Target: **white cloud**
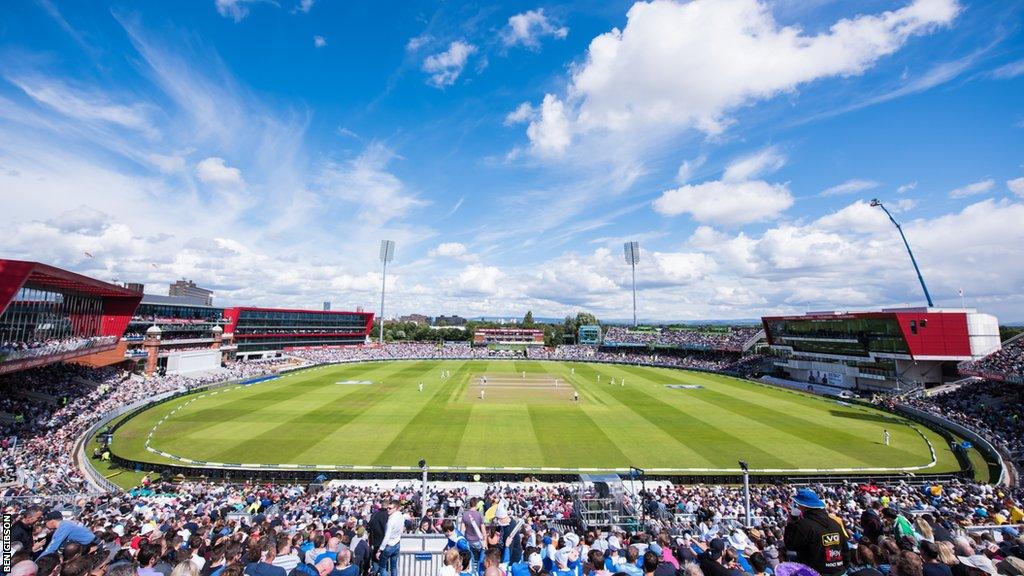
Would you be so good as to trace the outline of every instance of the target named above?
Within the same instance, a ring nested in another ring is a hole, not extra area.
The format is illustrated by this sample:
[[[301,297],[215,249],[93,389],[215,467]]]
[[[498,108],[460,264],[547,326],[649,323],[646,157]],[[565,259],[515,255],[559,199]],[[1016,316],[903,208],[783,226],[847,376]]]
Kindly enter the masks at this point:
[[[503,43],[509,47],[519,45],[535,49],[539,47],[541,39],[545,37],[553,37],[559,39],[564,39],[569,31],[567,27],[554,25],[549,18],[544,14],[544,10],[542,8],[535,10],[531,10],[514,15],[509,18],[507,26],[502,34]]]
[[[879,183],[871,180],[855,179],[851,179],[828,188],[821,192],[819,195],[825,197],[852,194],[874,189],[878,187]]]
[[[224,17],[233,19],[237,23],[244,19],[249,14],[249,5],[259,3],[265,3],[276,4],[275,0],[215,0],[215,6],[219,14]],[[304,5],[307,0],[303,0]],[[312,2],[310,2],[310,7],[312,6]]]
[[[462,41],[452,41],[449,46],[448,50],[428,56],[423,62],[422,69],[430,75],[428,82],[432,85],[441,88],[452,85],[462,73],[470,55],[476,52],[477,48],[473,45]]]
[[[382,225],[394,219],[400,219],[412,211],[428,204],[414,193],[409,192],[402,181],[386,169],[396,155],[382,143],[374,142],[369,145],[355,158],[342,164],[326,163],[322,166],[316,182],[318,191],[330,198],[342,200],[356,206],[356,214],[361,221]]]
[[[1024,177],[1014,179],[1010,180],[1009,179],[1006,183],[1008,189],[1019,197],[1024,198]]]
[[[950,198],[958,199],[986,193],[992,190],[995,186],[995,179],[987,179],[979,181],[952,190],[948,193]]]
[[[301,0],[299,4],[295,9],[304,13],[308,13],[312,8],[316,2],[316,0]]]
[[[701,167],[706,161],[706,156],[702,155],[694,159],[690,160],[684,160],[677,169],[676,182],[680,184],[686,184],[693,176],[695,171]]]
[[[673,190],[665,191],[653,204],[654,209],[662,215],[671,216],[688,213],[698,222],[728,225],[741,225],[774,218],[793,204],[793,198],[785,184],[772,184],[759,180],[736,182],[710,181],[695,185],[685,185]]]
[[[430,252],[431,256],[454,257],[464,256],[467,252],[467,248],[464,244],[457,242],[448,242],[440,244]]]
[[[195,172],[198,179],[203,182],[217,186],[231,187],[232,186],[240,186],[244,183],[241,171],[237,168],[226,165],[225,160],[219,157],[208,157],[199,162],[196,166]]]
[[[449,258],[466,262],[473,262],[477,260],[476,256],[469,253],[467,248],[464,244],[457,242],[444,242],[439,244],[428,252],[428,256],[432,258]]]
[[[1021,59],[1001,66],[991,72],[991,77],[998,79],[1012,79],[1024,74],[1024,59]]]
[[[527,133],[534,149],[545,155],[557,156],[565,151],[568,147],[572,138],[570,121],[566,115],[564,102],[549,94],[544,97],[540,110],[540,115],[529,123]]]
[[[721,180],[704,182],[692,185],[685,184],[675,189],[663,192],[652,204],[655,211],[667,217],[688,213],[698,222],[734,226],[772,219],[791,206],[794,200],[786,184],[775,184],[753,179],[778,170],[785,164],[786,158],[773,147],[767,147],[755,153],[737,158],[726,167]]]
[[[786,158],[773,147],[768,147],[753,154],[736,159],[728,165],[723,175],[723,180],[733,182],[744,181],[774,172],[785,165]]]
[[[667,0],[637,1],[628,12],[627,25],[592,39],[585,62],[575,68],[565,97],[550,95],[569,107],[568,115],[577,132],[625,132],[642,135],[648,130],[668,131],[694,128],[712,136],[720,133],[731,123],[730,113],[738,108],[788,92],[818,79],[859,75],[874,65],[878,60],[899,50],[911,36],[925,34],[952,21],[961,9],[955,0],[917,0],[897,10],[840,19],[825,31],[809,35],[796,26],[782,26],[774,20],[768,2],[751,0],[672,2]]]
[[[314,35],[314,46],[318,48],[326,47],[327,43],[326,39],[320,35]]]
[[[868,202],[858,200],[854,203],[847,206],[835,212],[817,219],[814,223],[815,227],[825,230],[839,232],[877,233],[883,232],[892,226],[884,212],[879,208],[870,206]]]
[[[110,124],[134,130],[152,137],[158,132],[149,118],[152,106],[140,103],[126,104],[114,102],[103,93],[80,86],[69,86],[62,82],[40,76],[28,76],[24,77],[6,77],[36,102],[69,118],[84,122],[96,122]]]
[[[457,286],[460,293],[466,295],[482,294],[497,295],[504,292],[501,280],[506,276],[498,267],[479,265],[474,264],[466,267],[457,275]]]
[[[150,163],[154,165],[160,171],[167,174],[176,173],[184,171],[187,165],[185,154],[181,154],[177,153],[169,155],[155,153],[151,153],[146,156]]]
[[[912,182],[900,185],[897,189],[897,193],[902,194],[916,189],[918,182],[914,181]]]
[[[504,122],[506,126],[525,122],[535,117],[538,111],[528,102],[523,102],[514,110],[506,115]]]
[[[406,50],[409,52],[415,52],[432,41],[433,38],[430,35],[424,34],[409,39],[406,45]]]

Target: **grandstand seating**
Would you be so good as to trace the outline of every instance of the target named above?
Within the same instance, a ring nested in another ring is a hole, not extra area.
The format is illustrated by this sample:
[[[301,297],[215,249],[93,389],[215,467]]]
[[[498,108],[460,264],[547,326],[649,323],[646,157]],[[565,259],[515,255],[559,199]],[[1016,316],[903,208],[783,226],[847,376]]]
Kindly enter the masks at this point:
[[[968,375],[975,375],[985,378],[1024,384],[1024,332],[1003,343],[1002,349],[978,360],[961,363],[959,367],[961,373]]]
[[[696,327],[684,329],[672,328],[655,328],[639,330],[616,326],[608,327],[603,339],[604,346],[643,346],[674,347],[683,349],[734,352],[743,352],[752,345],[751,340],[763,330],[759,327]]]

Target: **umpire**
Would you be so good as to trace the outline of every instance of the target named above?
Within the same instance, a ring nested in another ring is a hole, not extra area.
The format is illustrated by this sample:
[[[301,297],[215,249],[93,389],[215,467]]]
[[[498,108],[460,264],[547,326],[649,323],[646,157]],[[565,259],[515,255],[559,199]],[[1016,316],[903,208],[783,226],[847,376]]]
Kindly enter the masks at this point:
[[[784,540],[787,551],[796,552],[797,561],[811,567],[823,576],[840,576],[846,573],[848,566],[847,534],[843,526],[825,510],[825,504],[811,489],[801,488],[792,499],[791,517],[785,528]]]

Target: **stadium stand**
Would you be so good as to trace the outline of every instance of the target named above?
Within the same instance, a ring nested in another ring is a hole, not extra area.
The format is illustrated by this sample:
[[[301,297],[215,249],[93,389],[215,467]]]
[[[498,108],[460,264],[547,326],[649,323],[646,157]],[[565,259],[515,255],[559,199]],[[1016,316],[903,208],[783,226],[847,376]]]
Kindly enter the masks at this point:
[[[1024,388],[1017,384],[987,381],[968,385],[952,391],[925,398],[909,399],[904,401],[914,407],[944,417],[975,431],[1005,449],[1019,469],[1024,463]]]
[[[125,288],[37,262],[0,259],[0,374],[7,373],[106,351],[115,347],[141,298],[140,294]]]
[[[840,574],[922,575],[921,564],[929,561],[970,576],[975,565],[991,576],[1016,574],[1024,554],[1024,541],[1011,525],[1024,515],[1012,494],[976,484],[818,485],[795,492],[788,486],[754,486],[751,491],[753,525],[742,527],[743,490],[714,486],[659,486],[635,494],[642,522],[629,528],[586,529],[572,523],[575,489],[570,485],[489,485],[481,498],[471,497],[465,487],[438,487],[423,496],[412,487],[333,484],[322,488],[287,485],[218,485],[185,482],[149,484],[127,494],[104,495],[60,511],[45,511],[31,502],[4,505],[17,519],[12,574],[171,575],[175,576],[263,574],[292,575],[375,574],[376,558],[399,553],[414,534],[456,551],[443,557],[451,571],[437,570],[438,574],[612,575],[623,574],[710,576],[718,574],[827,574],[798,531],[807,522],[790,512],[798,507],[806,518],[832,518],[856,549],[839,551]],[[403,555],[398,574],[412,576],[429,552]],[[466,533],[478,531],[488,550],[476,566]],[[374,552],[388,542],[396,543],[379,556]],[[790,555],[811,565],[793,567]]]
[[[1024,384],[1024,332],[1010,339],[1003,343],[1002,349],[979,360],[961,363],[959,369],[962,374],[978,376],[985,378]]]
[[[761,327],[727,327],[723,328],[697,327],[690,329],[676,329],[660,327],[642,330],[636,330],[624,327],[614,326],[608,328],[603,340],[605,346],[638,346],[677,347],[683,349],[741,352],[749,348],[754,337],[761,333]]]
[[[611,348],[607,350],[598,349],[591,346],[565,345],[552,348],[534,347],[524,350],[507,350],[472,347],[464,343],[446,344],[440,347],[433,343],[394,343],[384,347],[368,346],[293,350],[289,354],[317,363],[330,363],[366,360],[407,359],[475,359],[524,357],[541,360],[571,360],[591,362],[606,362],[719,371],[736,374],[747,373],[758,368],[764,357],[751,355],[742,358],[735,354],[678,350],[663,350],[656,353]]]

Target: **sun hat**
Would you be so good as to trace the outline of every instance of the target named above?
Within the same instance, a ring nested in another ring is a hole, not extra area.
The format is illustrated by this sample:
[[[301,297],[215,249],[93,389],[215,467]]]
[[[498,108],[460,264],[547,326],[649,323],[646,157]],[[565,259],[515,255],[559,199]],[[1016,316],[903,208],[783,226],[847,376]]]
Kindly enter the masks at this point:
[[[555,554],[554,558],[556,564],[560,566],[567,566],[569,561],[569,553],[568,549],[563,549],[558,550]]]
[[[792,500],[799,506],[812,509],[821,509],[825,508],[825,503],[819,498],[815,492],[807,488],[800,488]]]
[[[621,549],[621,544],[620,540],[617,536],[613,535],[608,537],[607,542],[608,548],[612,550],[617,550]]]
[[[996,567],[988,557],[980,554],[969,556],[957,556],[958,560],[965,565],[985,572],[993,576],[997,576],[998,573]]]
[[[543,562],[540,554],[535,552],[529,556],[528,562],[529,566],[534,567],[541,567],[543,564]]]
[[[567,548],[574,548],[578,545],[580,540],[579,536],[573,533],[569,533],[564,535],[562,539],[565,544]]]
[[[747,548],[751,543],[746,534],[741,530],[735,530],[732,534],[728,536],[728,542],[730,546],[736,550],[741,551]]]

